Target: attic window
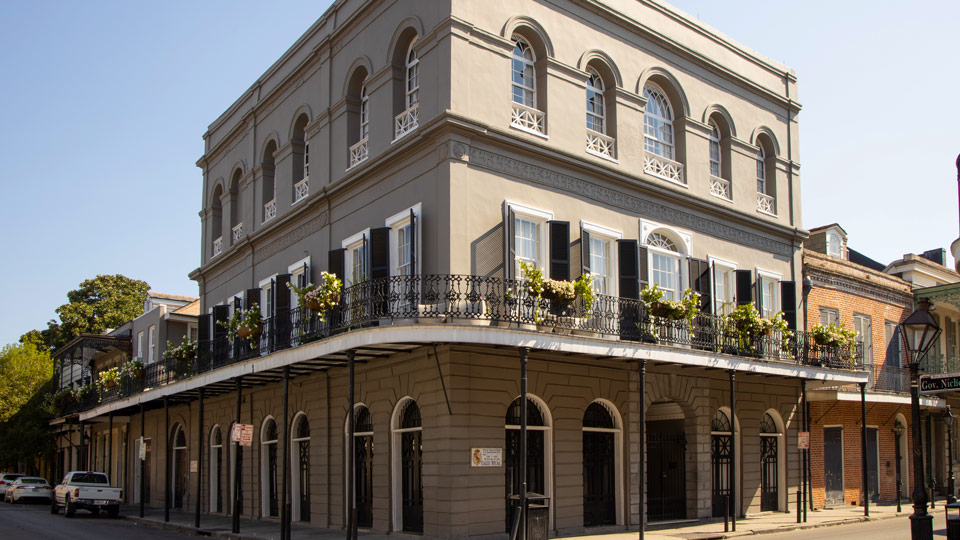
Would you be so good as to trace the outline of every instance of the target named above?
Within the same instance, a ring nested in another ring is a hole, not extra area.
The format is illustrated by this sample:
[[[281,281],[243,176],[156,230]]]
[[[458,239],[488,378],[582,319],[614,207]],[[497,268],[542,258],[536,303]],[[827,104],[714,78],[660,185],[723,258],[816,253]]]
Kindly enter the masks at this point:
[[[826,250],[828,255],[834,257],[842,257],[842,249],[841,251],[842,241],[840,235],[833,231],[829,231],[826,236]]]

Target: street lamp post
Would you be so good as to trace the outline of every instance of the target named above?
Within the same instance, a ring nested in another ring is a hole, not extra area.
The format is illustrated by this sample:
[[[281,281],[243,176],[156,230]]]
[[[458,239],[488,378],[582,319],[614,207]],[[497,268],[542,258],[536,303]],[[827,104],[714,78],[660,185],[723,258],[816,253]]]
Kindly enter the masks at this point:
[[[902,510],[901,506],[902,492],[902,477],[901,462],[902,458],[901,453],[901,441],[906,429],[903,424],[897,421],[893,430],[895,435],[895,451],[896,491],[897,512],[900,513]]]
[[[927,513],[927,495],[923,483],[924,473],[923,469],[919,397],[919,362],[930,347],[939,337],[941,329],[929,312],[930,308],[929,299],[921,298],[917,309],[900,324],[901,331],[907,344],[907,349],[912,355],[909,364],[912,381],[911,388],[912,444],[914,479],[913,499],[914,513],[910,516],[912,540],[933,540],[933,517]]]
[[[942,417],[948,433],[948,457],[949,469],[948,484],[947,503],[951,504],[956,502],[955,491],[955,480],[953,466],[952,426],[956,417],[952,413],[949,405],[947,405]]]

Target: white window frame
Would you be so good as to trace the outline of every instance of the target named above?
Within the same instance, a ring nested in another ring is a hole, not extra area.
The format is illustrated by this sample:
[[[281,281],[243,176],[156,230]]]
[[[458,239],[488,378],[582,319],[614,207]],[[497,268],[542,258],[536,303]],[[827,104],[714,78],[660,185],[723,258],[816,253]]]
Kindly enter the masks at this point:
[[[712,119],[707,123],[711,130],[708,137],[709,141],[709,151],[708,158],[710,166],[710,175],[722,179],[722,161],[721,134],[717,123]],[[715,167],[716,173],[713,172]]]
[[[153,364],[156,360],[156,325],[150,325],[148,328],[148,360],[145,364]]]
[[[137,341],[137,357],[141,359],[141,363],[144,356],[143,344],[144,338],[144,331],[139,331]]]
[[[606,227],[585,221],[581,219],[580,224],[581,229],[589,233],[592,241],[595,236],[609,243],[609,252],[607,274],[603,276],[607,285],[607,291],[598,293],[614,297],[619,297],[618,281],[616,269],[618,268],[618,255],[616,247],[616,241],[623,238],[622,232]],[[592,257],[593,254],[591,249],[591,274],[595,275]]]
[[[554,219],[554,213],[510,201],[506,201],[504,205],[505,219],[509,219],[509,210],[513,211],[515,217],[536,222],[538,226],[538,259],[536,263],[538,268],[542,269],[545,277],[549,277],[549,233],[547,223]],[[515,256],[513,261],[516,279],[522,279],[522,274],[519,263],[519,259],[516,255],[516,224],[513,223],[514,235],[511,241],[513,243]]]
[[[757,293],[762,296],[764,292],[764,284],[771,281],[773,285],[771,297],[775,299],[775,308],[771,309],[767,306],[767,302],[763,301],[762,304],[763,311],[770,314],[766,315],[760,312],[761,317],[767,318],[771,317],[781,310],[781,303],[780,292],[778,284],[782,279],[782,274],[757,268],[756,269],[756,274],[759,285]]]
[[[514,44],[514,48],[511,52],[511,101],[533,109],[537,109],[536,74],[536,54],[533,48],[527,40],[521,36],[517,35],[513,35],[511,40]],[[514,76],[517,72],[514,62],[520,62],[523,66],[523,73],[528,66],[533,77],[531,77],[530,86],[518,83],[514,80]],[[521,101],[517,101],[514,95],[514,89],[519,89],[523,98]],[[529,51],[531,55],[529,59],[524,56],[524,51]],[[529,101],[525,98],[528,94],[532,97]],[[517,54],[517,48],[521,48],[520,55]]]
[[[662,88],[649,81],[644,87],[643,94],[648,101],[644,109],[644,151],[673,161],[676,157],[676,134],[674,128],[675,116],[672,105],[666,93]],[[651,102],[656,102],[660,109],[666,109],[660,114],[654,114],[649,108]],[[662,98],[663,104],[652,95],[648,97],[648,93],[657,94]],[[669,143],[663,135],[669,130],[670,138]],[[663,152],[656,152],[657,148],[661,148]]]
[[[763,194],[767,194],[766,161],[765,151],[762,145],[759,145],[756,157],[757,173],[757,192]]]
[[[273,312],[275,307],[271,301],[270,303],[270,291],[275,286],[277,274],[276,273],[264,279],[259,281],[260,297],[258,301],[262,317],[265,319],[273,316]]]
[[[711,269],[711,292],[713,304],[713,311],[715,315],[728,314],[736,307],[736,270],[738,270],[738,265],[730,261],[710,256],[708,256],[708,262]],[[728,274],[730,279],[727,284],[729,289],[730,297],[728,303],[728,307],[724,309],[719,297],[717,289],[716,278],[718,267],[724,272]]]
[[[588,67],[587,69],[588,77],[586,89],[586,108],[587,128],[598,133],[605,134],[607,125],[606,118],[605,88],[603,78],[595,69]],[[594,106],[591,112],[591,102]]]
[[[311,257],[309,255],[288,266],[287,271],[291,275],[290,283],[298,287],[302,287],[302,286],[310,283],[309,276],[312,268],[311,263]],[[291,299],[290,304],[291,308],[299,307],[299,298],[291,289],[289,292]],[[297,281],[298,275],[307,274],[303,285],[299,284]],[[304,265],[306,265],[306,270],[304,270]]]
[[[390,262],[390,276],[396,276],[400,275],[399,260],[399,254],[397,250],[399,246],[399,229],[409,224],[410,220],[410,214],[412,209],[416,221],[414,233],[415,251],[415,263],[414,267],[418,276],[422,274],[421,255],[422,222],[421,215],[422,204],[419,202],[414,205],[392,216],[388,217],[385,221],[385,226],[390,228],[389,237],[389,242],[390,252],[389,256]]]
[[[689,288],[688,279],[688,265],[682,264],[692,251],[692,234],[664,224],[644,219],[640,219],[640,231],[641,245],[647,248],[648,283],[653,284],[653,255],[657,254],[673,256],[678,259],[678,271],[677,298],[673,299],[677,301],[685,289]],[[668,236],[679,249],[676,253],[649,245],[650,235],[654,233],[662,234],[668,232]]]
[[[358,244],[362,245],[365,236],[369,246],[370,234],[370,229],[366,228],[342,241],[341,246],[345,250],[344,257],[344,277],[343,282],[345,288],[356,284],[353,280],[353,250]],[[366,267],[364,270],[364,279],[369,279],[369,253],[365,253],[366,259]]]
[[[826,250],[828,256],[837,257],[842,257],[842,238],[840,234],[834,230],[828,230],[825,236]],[[835,247],[836,249],[832,251],[831,247]],[[832,237],[835,241],[830,241]]]
[[[408,48],[405,60],[405,77],[404,81],[405,87],[405,99],[406,109],[409,109],[419,103],[419,56],[413,46],[418,42],[418,37],[413,40]]]
[[[359,118],[360,136],[359,141],[367,138],[369,134],[369,96],[366,84],[365,83],[361,86],[360,97],[360,107]]]

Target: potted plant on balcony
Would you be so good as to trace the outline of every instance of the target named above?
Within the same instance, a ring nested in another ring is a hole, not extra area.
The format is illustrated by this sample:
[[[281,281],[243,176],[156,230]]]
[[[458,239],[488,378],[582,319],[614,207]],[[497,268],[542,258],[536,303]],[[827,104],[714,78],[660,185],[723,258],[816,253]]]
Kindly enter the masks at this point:
[[[137,379],[143,378],[144,374],[144,367],[143,363],[139,360],[132,360],[124,364],[122,368],[122,374],[129,377]]]
[[[50,397],[50,401],[54,407],[62,413],[67,408],[76,403],[76,396],[73,390],[69,388],[65,388],[58,391],[51,396]]]
[[[168,363],[167,364],[169,370],[171,361],[173,364],[173,370],[177,378],[187,375],[190,371],[190,368],[197,356],[198,346],[197,342],[186,337],[184,337],[180,345],[174,347],[168,340],[163,356]]]
[[[856,336],[856,332],[846,329],[842,323],[839,325],[822,325],[818,324],[811,328],[810,333],[817,345],[831,347],[841,347],[845,345],[855,346]]]
[[[247,310],[236,309],[230,319],[226,321],[218,321],[218,325],[228,330],[228,340],[232,341],[238,338],[247,339],[252,349],[257,347],[262,330],[261,323],[262,317],[258,303],[253,303]]]
[[[653,324],[648,324],[651,322],[656,323],[664,321],[686,321],[687,328],[692,336],[694,331],[693,321],[700,310],[700,294],[688,288],[682,292],[681,300],[664,300],[664,293],[657,284],[655,283],[644,288],[641,292],[641,301],[653,321],[641,322],[637,325],[647,326],[647,334],[655,339],[660,339]]]
[[[299,304],[312,312],[316,313],[320,321],[325,321],[325,313],[339,305],[343,285],[341,280],[334,275],[323,270],[319,286],[311,283],[301,288],[289,282],[288,287],[296,294]]]
[[[753,351],[755,341],[764,331],[764,322],[752,301],[738,306],[723,318],[724,334],[733,338],[733,346],[735,350],[727,351],[735,354]]]
[[[86,384],[81,386],[77,386],[73,391],[75,401],[82,404],[92,396],[93,396],[96,390],[92,384]]]

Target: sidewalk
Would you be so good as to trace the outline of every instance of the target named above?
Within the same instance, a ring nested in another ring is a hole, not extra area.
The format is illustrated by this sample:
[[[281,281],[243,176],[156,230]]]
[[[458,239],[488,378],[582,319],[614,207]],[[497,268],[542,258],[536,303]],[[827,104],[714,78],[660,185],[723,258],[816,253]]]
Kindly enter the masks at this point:
[[[730,538],[749,535],[856,523],[900,517],[904,519],[913,511],[910,506],[904,505],[901,512],[897,514],[895,505],[871,505],[869,518],[863,515],[863,508],[854,506],[808,512],[808,522],[796,524],[796,514],[772,513],[737,520],[737,531],[724,533],[724,522],[690,522],[648,525],[645,540],[701,540]],[[144,518],[138,518],[139,506],[126,504],[121,510],[121,516],[129,520],[147,525],[166,528],[188,533],[231,539],[278,540],[280,536],[280,522],[241,518],[239,535],[231,533],[232,518],[228,516],[201,514],[201,529],[194,528],[194,512],[170,511],[170,522],[163,523],[163,509],[146,507]],[[292,527],[292,540],[335,540],[344,538],[344,530],[328,529],[294,523]],[[635,540],[639,534],[634,530],[627,532],[611,533],[555,539],[556,540]],[[396,536],[360,532],[360,536],[365,540],[395,540]],[[944,518],[943,507],[938,503],[937,509],[929,512],[934,515],[934,529]]]

